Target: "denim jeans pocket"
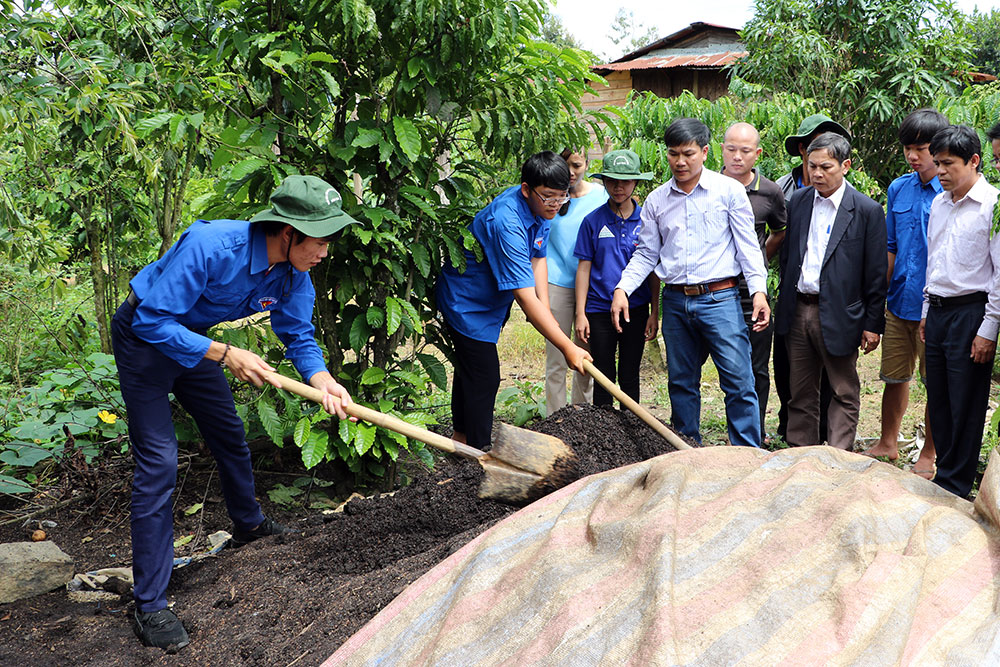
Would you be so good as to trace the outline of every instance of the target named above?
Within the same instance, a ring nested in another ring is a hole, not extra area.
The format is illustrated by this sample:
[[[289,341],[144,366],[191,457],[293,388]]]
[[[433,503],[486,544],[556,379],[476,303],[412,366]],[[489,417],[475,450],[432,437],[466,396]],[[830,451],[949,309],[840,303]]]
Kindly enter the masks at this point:
[[[739,291],[737,287],[731,287],[709,293],[711,300],[715,302],[720,303],[732,300],[739,299]]]

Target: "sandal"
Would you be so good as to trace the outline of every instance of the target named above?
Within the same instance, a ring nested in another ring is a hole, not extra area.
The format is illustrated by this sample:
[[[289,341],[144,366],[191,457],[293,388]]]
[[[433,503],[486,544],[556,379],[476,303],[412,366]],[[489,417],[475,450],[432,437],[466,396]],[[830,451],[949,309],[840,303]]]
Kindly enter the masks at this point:
[[[936,476],[937,470],[936,465],[930,469],[911,469],[911,473],[912,472],[920,477],[929,481],[933,481]]]

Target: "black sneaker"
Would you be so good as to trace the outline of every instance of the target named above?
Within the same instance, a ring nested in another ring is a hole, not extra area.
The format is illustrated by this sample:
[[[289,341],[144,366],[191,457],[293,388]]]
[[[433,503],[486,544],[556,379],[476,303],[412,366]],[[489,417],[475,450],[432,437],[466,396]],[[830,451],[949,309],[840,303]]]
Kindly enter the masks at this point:
[[[156,647],[164,650],[169,654],[173,654],[189,644],[189,637],[183,625],[176,615],[167,608],[153,612],[140,613],[136,610],[134,614],[133,630],[145,646]]]
[[[292,530],[281,525],[274,521],[269,517],[265,517],[261,524],[252,530],[243,530],[235,527],[230,543],[233,548],[237,548],[254,541],[263,537],[294,532]]]

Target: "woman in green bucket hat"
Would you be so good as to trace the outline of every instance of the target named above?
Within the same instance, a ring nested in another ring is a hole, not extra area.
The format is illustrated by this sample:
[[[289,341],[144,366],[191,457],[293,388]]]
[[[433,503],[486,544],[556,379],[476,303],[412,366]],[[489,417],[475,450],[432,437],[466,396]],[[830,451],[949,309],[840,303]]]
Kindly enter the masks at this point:
[[[624,149],[610,152],[604,157],[602,171],[591,176],[602,179],[608,195],[608,201],[584,218],[578,236],[574,254],[580,260],[576,276],[577,317],[575,325],[578,338],[589,343],[595,366],[612,380],[616,380],[623,390],[635,400],[639,401],[639,368],[645,341],[652,340],[658,331],[658,279],[652,272],[647,283],[636,290],[629,299],[629,322],[622,322],[622,332],[618,334],[610,316],[611,303],[615,286],[635,250],[642,225],[640,217],[641,207],[633,195],[638,180],[652,180],[652,173],[641,171],[639,156],[630,150]],[[594,386],[594,405],[611,405],[611,395],[599,386]],[[618,355],[617,373],[615,365],[616,351]]]

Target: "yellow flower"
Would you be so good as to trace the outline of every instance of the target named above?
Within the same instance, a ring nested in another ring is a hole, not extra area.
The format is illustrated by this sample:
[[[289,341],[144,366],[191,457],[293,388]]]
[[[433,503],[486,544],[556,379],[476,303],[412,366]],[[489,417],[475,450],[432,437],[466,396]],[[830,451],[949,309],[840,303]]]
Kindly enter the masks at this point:
[[[110,424],[114,424],[118,418],[117,415],[106,410],[101,410],[97,416],[105,423]]]

